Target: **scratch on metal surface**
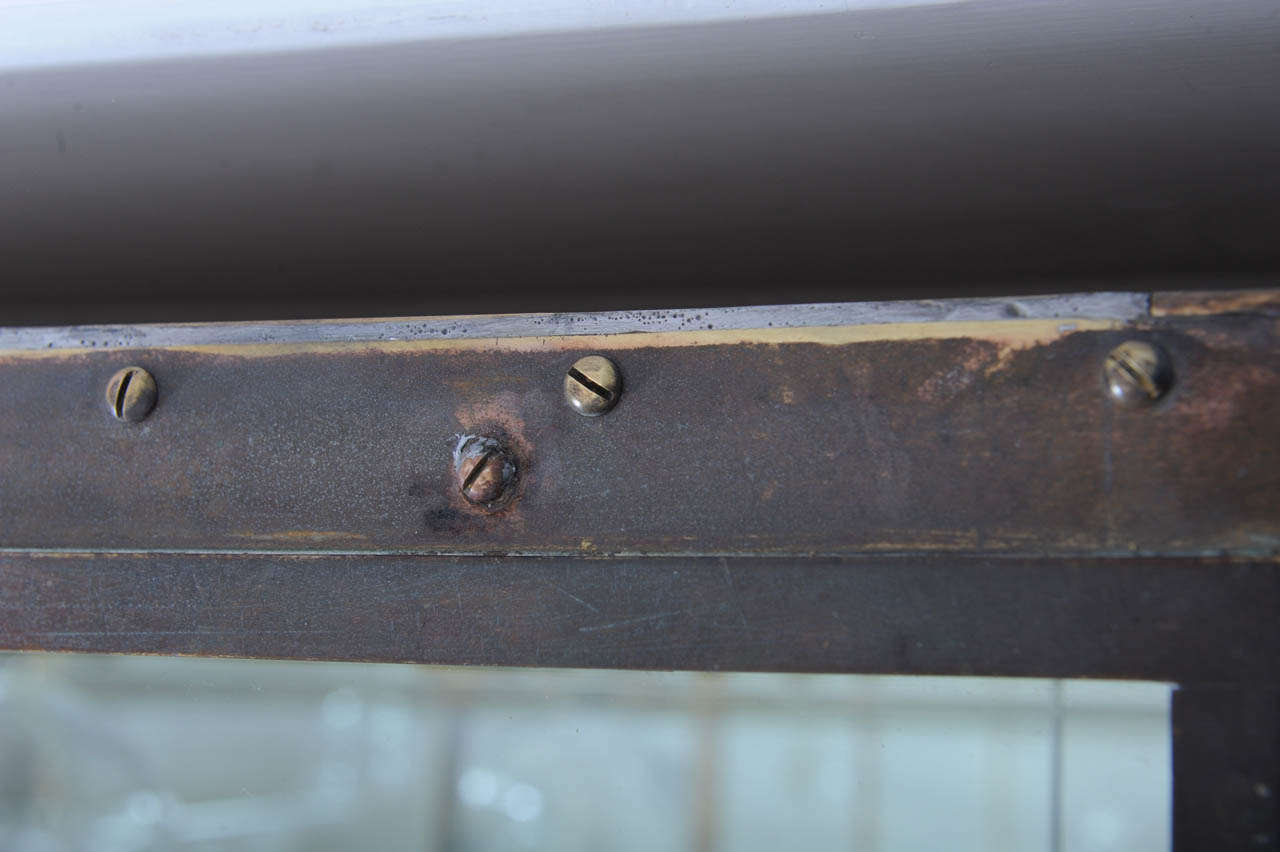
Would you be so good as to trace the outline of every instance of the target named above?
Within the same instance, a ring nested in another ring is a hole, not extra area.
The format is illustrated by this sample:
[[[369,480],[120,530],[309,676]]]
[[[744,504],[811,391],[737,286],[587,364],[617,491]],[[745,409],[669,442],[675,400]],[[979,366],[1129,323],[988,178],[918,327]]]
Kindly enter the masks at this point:
[[[720,562],[727,587],[728,585],[730,602],[740,618],[744,628],[749,628],[750,624],[738,598],[736,589],[734,586],[728,561],[725,557],[720,557]]]
[[[555,583],[548,582],[548,585],[567,597],[575,601],[593,612],[600,613],[599,609],[581,598],[571,593]]]
[[[108,630],[86,631],[36,631],[30,634],[47,638],[89,638],[119,636],[139,637],[156,636],[246,636],[271,635],[330,635],[333,631],[318,631],[306,629],[278,630],[247,630],[239,631],[223,629],[191,629],[187,630]]]
[[[675,610],[609,623],[601,625],[582,626],[578,628],[579,632],[586,633],[608,630],[649,622],[672,616],[685,614],[685,610]]]
[[[367,540],[367,535],[355,533],[335,531],[288,530],[279,532],[263,533],[251,533],[247,532],[231,533],[232,537],[256,541],[279,542],[324,542],[350,540]]]

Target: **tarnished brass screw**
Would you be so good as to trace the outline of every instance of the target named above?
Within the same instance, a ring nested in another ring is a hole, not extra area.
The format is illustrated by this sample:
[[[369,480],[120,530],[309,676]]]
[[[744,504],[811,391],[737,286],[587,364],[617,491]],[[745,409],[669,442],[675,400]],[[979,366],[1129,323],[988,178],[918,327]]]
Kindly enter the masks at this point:
[[[455,466],[458,485],[463,496],[471,503],[493,508],[504,501],[516,479],[517,469],[514,457],[495,439],[484,437],[472,437],[464,440],[455,453]]]
[[[564,379],[564,392],[566,400],[577,412],[586,416],[598,416],[610,410],[617,402],[622,390],[621,376],[613,362],[604,356],[592,355],[580,359],[570,368]]]
[[[115,373],[109,381],[106,390],[106,399],[108,407],[115,418],[130,422],[139,422],[148,416],[156,404],[158,393],[156,382],[149,372],[139,367],[126,367]]]
[[[1131,407],[1150,405],[1165,395],[1173,385],[1174,379],[1172,365],[1168,356],[1161,347],[1142,341],[1126,341],[1113,349],[1107,357],[1104,366],[1104,375],[1109,395],[1120,404]]]

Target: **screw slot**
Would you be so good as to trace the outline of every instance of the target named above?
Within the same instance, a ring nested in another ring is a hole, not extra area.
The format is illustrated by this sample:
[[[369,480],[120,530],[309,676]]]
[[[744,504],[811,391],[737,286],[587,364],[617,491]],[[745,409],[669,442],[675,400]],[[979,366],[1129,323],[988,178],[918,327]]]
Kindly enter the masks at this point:
[[[455,471],[459,489],[465,499],[474,504],[491,509],[497,508],[509,497],[516,478],[517,468],[513,457],[497,440],[486,437],[473,436],[462,438],[455,452]]]
[[[155,380],[149,372],[139,367],[126,367],[114,374],[107,384],[106,399],[108,407],[113,417],[128,422],[139,422],[149,415],[156,404],[158,392]]]
[[[123,418],[125,410],[125,396],[129,385],[135,373],[133,370],[127,370],[122,377],[120,381],[116,396],[114,408],[114,413],[117,418]]]
[[[599,396],[606,402],[611,401],[614,394],[608,389],[599,385],[575,368],[570,368],[568,375],[591,391]]]
[[[486,453],[473,465],[470,472],[466,477],[462,485],[464,492],[472,493],[476,485],[476,481],[493,459],[493,453]]]
[[[1104,364],[1103,373],[1109,395],[1119,404],[1129,407],[1141,407],[1153,404],[1167,394],[1175,381],[1171,362],[1167,354],[1162,348],[1144,341],[1129,340],[1114,348],[1108,355]]]
[[[616,366],[610,359],[599,355],[591,355],[578,360],[567,372],[564,382],[564,392],[566,400],[577,412],[586,416],[596,416],[606,413],[616,404],[621,392],[621,378]]]

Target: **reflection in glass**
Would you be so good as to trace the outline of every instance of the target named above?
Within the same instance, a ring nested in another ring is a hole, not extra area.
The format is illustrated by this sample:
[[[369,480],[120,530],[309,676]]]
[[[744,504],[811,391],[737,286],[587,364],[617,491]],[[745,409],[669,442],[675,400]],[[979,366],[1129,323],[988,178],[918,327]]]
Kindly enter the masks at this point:
[[[1170,840],[1170,686],[1159,684],[1000,679],[473,669],[201,659],[26,654],[0,656],[0,850],[166,850],[698,850],[1126,850],[1168,849]]]

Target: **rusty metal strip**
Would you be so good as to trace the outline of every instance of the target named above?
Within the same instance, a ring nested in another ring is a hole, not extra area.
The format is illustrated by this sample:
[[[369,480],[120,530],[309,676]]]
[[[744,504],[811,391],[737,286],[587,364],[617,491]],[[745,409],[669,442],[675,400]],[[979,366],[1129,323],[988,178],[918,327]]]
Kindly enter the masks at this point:
[[[1182,292],[1165,292],[1153,294],[1150,307],[1151,315],[1161,317],[1184,316],[1207,316],[1225,314],[1256,314],[1274,317],[1280,316],[1280,291],[1264,289],[1256,290]]]
[[[1224,560],[881,557],[794,559],[655,558],[600,560],[577,558],[433,558],[382,556],[0,554],[0,648],[498,665],[1138,678],[1191,682],[1276,684],[1280,676],[1280,571],[1274,563],[1243,563]]]
[[[1272,317],[1244,315],[1150,319],[1027,319],[484,339],[195,345],[125,350],[22,350],[0,354],[0,547],[172,551],[566,554],[825,554],[901,552],[1274,554],[1280,546],[1280,447],[1280,349]],[[1129,337],[1153,341],[1168,351],[1177,374],[1174,390],[1153,409],[1116,409],[1105,395],[1100,371],[1108,350]],[[520,465],[518,494],[501,512],[486,512],[461,499],[451,453],[465,434],[495,435],[510,445]],[[626,388],[617,409],[602,418],[580,418],[559,397],[564,372],[583,351],[604,351],[621,366]],[[141,424],[120,424],[106,410],[102,392],[113,373],[131,363],[150,369],[160,387],[156,411]]]

